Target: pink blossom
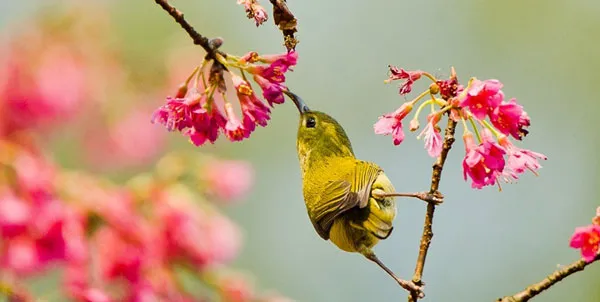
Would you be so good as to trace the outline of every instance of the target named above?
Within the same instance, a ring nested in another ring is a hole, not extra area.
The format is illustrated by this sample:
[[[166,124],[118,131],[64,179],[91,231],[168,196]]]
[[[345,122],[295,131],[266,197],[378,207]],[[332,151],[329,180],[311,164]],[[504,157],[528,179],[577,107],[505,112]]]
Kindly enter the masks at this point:
[[[56,115],[57,122],[61,122],[67,117],[72,115],[78,108],[84,99],[86,74],[82,60],[78,58],[70,45],[55,45],[42,52],[42,59],[37,71],[36,80],[42,98],[51,102],[50,106]]]
[[[54,222],[47,230],[38,230],[32,229],[30,232],[3,242],[2,253],[2,266],[6,269],[20,275],[26,275],[38,272],[46,268],[48,264],[57,260],[64,260],[67,253],[66,239],[63,230],[64,220]],[[44,231],[46,233],[37,233]]]
[[[413,71],[407,71],[401,68],[398,68],[394,66],[389,66],[390,70],[390,75],[388,81],[399,80],[403,80],[405,81],[401,84],[399,93],[402,95],[410,93],[412,89],[414,82],[420,79],[423,73],[424,72],[419,70]]]
[[[50,164],[47,160],[40,155],[29,152],[25,150],[20,150],[12,164],[16,174],[16,184],[23,192],[23,194],[28,195],[34,203],[43,202],[49,198],[54,187],[54,182],[56,175],[55,167]]]
[[[68,254],[68,239],[65,231],[65,227],[67,216],[67,211],[63,202],[58,200],[53,200],[38,208],[35,217],[32,221],[31,230],[31,235],[33,235],[36,241],[36,249],[40,263],[45,264],[57,260],[64,260]]]
[[[249,83],[238,76],[232,73],[232,80],[234,84],[244,117],[244,127],[250,132],[255,129],[255,125],[266,126],[269,119],[270,109],[262,102],[257,98]]]
[[[205,240],[210,244],[210,248],[207,254],[209,263],[226,263],[233,260],[238,254],[241,248],[242,236],[238,227],[232,220],[225,216],[216,213],[209,216],[207,220],[204,223]]]
[[[41,269],[42,266],[39,260],[38,253],[37,253],[35,240],[26,236],[21,236],[8,241],[4,241],[1,251],[0,258],[3,269],[11,271],[19,275],[31,274]]]
[[[494,140],[491,133],[487,129],[483,129],[481,135],[483,141],[480,145],[476,145],[472,133],[468,133],[463,136],[466,150],[466,154],[463,163],[463,176],[466,181],[468,176],[472,181],[472,187],[480,189],[484,186],[495,184],[498,176],[503,172],[505,164],[504,157],[505,151]]]
[[[263,92],[263,96],[267,101],[272,108],[274,104],[281,104],[285,101],[284,97],[283,92],[287,88],[283,85],[279,83],[269,81],[263,77],[258,75],[253,76],[255,82],[260,86]]]
[[[254,96],[252,97],[244,98],[241,103],[241,107],[244,118],[244,127],[250,131],[253,131],[255,125],[259,125],[264,127],[267,125],[267,121],[271,118],[269,117],[270,112],[269,108],[265,105],[257,98]]]
[[[205,165],[203,172],[203,178],[206,183],[207,192],[224,202],[229,202],[240,198],[248,192],[253,182],[254,172],[251,165],[245,161],[223,160],[211,160]]]
[[[3,103],[3,121],[1,127],[8,133],[20,130],[34,128],[38,130],[45,130],[49,126],[63,123],[70,120],[80,108],[84,97],[86,76],[84,62],[72,51],[70,46],[57,43],[50,43],[42,49],[35,50],[35,56],[30,57],[29,50],[20,49],[16,47],[4,55],[9,57],[0,69],[0,99]],[[34,45],[32,49],[37,49]]]
[[[194,120],[193,116],[194,110],[203,99],[205,104],[205,100],[206,96],[202,94],[195,88],[189,90],[184,98],[177,98],[167,97],[167,103],[155,111],[152,117],[152,122],[155,123],[157,122],[164,125],[169,131],[181,131],[193,127]]]
[[[430,156],[436,158],[439,156],[442,150],[442,143],[443,145],[441,134],[439,128],[437,125],[440,119],[441,115],[433,113],[435,114],[428,116],[428,122],[426,126],[423,130],[419,135],[419,137],[424,136],[425,148]]]
[[[219,129],[223,129],[228,121],[213,101],[209,109],[203,107],[199,107],[194,110],[192,116],[192,121],[193,127],[183,133],[188,136],[193,144],[197,146],[203,145],[207,141],[214,143],[218,137]]]
[[[263,62],[269,63],[273,63],[280,60],[286,64],[284,65],[291,66],[295,66],[297,63],[298,57],[298,53],[295,51],[290,51],[290,52],[279,54],[268,55],[264,55],[260,56],[260,60]]]
[[[500,145],[504,148],[508,156],[506,166],[503,174],[508,178],[518,179],[518,175],[524,173],[527,169],[535,173],[541,166],[537,160],[545,160],[548,158],[543,154],[524,149],[519,148],[512,144],[507,136],[503,136],[498,139]]]
[[[298,57],[297,52],[292,51],[285,54],[275,55],[268,55],[257,57],[256,60],[271,64],[267,66],[263,65],[252,65],[246,68],[245,70],[252,74],[255,82],[260,86],[263,92],[263,96],[267,101],[271,107],[275,104],[280,104],[284,102],[283,90],[287,89],[283,83],[285,82],[285,73],[292,68],[291,67],[296,65]],[[247,60],[254,60],[251,58],[247,58]]]
[[[236,115],[231,104],[226,102],[225,106],[225,110],[227,115],[227,122],[224,129],[225,134],[230,141],[240,141],[250,136],[250,129],[245,128]]]
[[[95,238],[96,240],[95,245],[97,248],[99,264],[104,278],[108,279],[112,279],[120,277],[124,278],[130,282],[134,283],[141,279],[142,269],[146,255],[144,246],[133,242],[129,242],[123,237],[113,228],[104,227],[96,231]]]
[[[253,15],[254,18],[256,23],[256,26],[258,26],[267,21],[268,17],[266,11],[261,5],[255,4],[253,7],[254,14]]]
[[[490,120],[496,129],[506,135],[510,135],[518,140],[520,140],[529,133],[523,128],[530,126],[530,120],[527,114],[521,105],[517,104],[516,99],[512,98],[510,101],[501,103],[489,113]]]
[[[69,224],[70,217],[67,212],[62,202],[57,200],[49,200],[44,203],[37,205],[35,213],[32,211],[27,219],[27,224],[25,228],[21,228],[20,232],[11,238],[3,236],[3,244],[0,248],[1,262],[4,268],[21,275],[25,275],[38,272],[44,269],[51,263],[64,260],[71,256],[77,257],[79,252],[75,241],[80,238],[74,237],[78,234],[71,234]]]
[[[96,288],[87,288],[82,294],[80,298],[82,302],[108,302],[112,301],[109,296],[108,294],[101,290]]]
[[[3,238],[11,238],[17,236],[26,232],[28,224],[32,214],[32,210],[29,204],[16,196],[11,192],[0,192],[0,233]]]
[[[598,254],[599,249],[600,245],[600,226],[592,224],[584,227],[580,227],[576,228],[574,233],[571,238],[570,247],[581,250],[581,254],[584,260],[588,262],[593,261]]]
[[[238,97],[240,101],[240,105],[244,118],[244,127],[250,132],[254,130],[255,125],[266,126],[268,121],[270,118],[270,109],[262,102],[258,99],[252,90],[248,93],[243,93],[238,90]]]
[[[274,61],[268,66],[260,65],[253,65],[246,68],[246,72],[247,71],[254,75],[258,75],[264,78],[273,83],[281,83],[285,82],[285,74],[297,61],[297,57],[293,56],[291,57],[285,57],[278,59]]]
[[[266,12],[264,8],[259,4],[257,0],[238,0],[237,3],[241,5],[244,5],[245,10],[247,14],[248,18],[254,18],[255,22],[256,22],[256,26],[258,26],[267,21],[268,17]]]
[[[147,112],[135,110],[114,124],[95,132],[88,133],[85,138],[86,156],[89,161],[95,165],[103,169],[116,168],[126,168],[140,165],[148,163],[155,158],[164,147],[165,133],[160,129],[152,128],[141,131],[147,123]]]
[[[411,102],[406,102],[399,107],[395,112],[386,114],[382,116],[380,116],[378,122],[374,126],[375,134],[386,135],[392,134],[393,140],[394,145],[398,145],[402,142],[404,138],[404,134],[402,128],[402,119],[406,117],[413,107]]]
[[[493,79],[482,81],[475,79],[471,84],[460,104],[461,107],[468,108],[471,113],[478,119],[484,119],[486,115],[495,109],[501,103],[504,98],[504,94],[501,90],[503,84],[497,80]]]
[[[163,202],[158,210],[163,226],[167,257],[174,259],[187,259],[200,269],[217,264],[221,264],[231,260],[238,253],[241,243],[241,235],[235,225],[227,218],[217,213],[206,213],[191,204],[191,201],[171,193],[165,192],[162,197]]]

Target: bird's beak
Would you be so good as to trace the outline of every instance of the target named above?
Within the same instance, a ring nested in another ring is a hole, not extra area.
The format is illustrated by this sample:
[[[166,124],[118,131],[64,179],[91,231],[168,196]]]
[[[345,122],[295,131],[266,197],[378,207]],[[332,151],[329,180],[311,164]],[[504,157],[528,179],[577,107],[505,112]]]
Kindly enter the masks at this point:
[[[308,107],[300,97],[293,93],[288,90],[284,90],[283,92],[294,102],[300,113],[301,114],[305,113],[309,111],[310,111]]]

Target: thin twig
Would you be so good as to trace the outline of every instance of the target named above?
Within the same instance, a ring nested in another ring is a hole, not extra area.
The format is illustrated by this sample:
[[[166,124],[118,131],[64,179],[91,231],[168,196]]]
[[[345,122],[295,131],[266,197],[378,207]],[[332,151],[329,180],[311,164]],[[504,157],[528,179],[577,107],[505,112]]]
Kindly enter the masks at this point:
[[[185,19],[183,13],[171,5],[169,4],[167,0],[155,0],[156,3],[162,7],[165,11],[169,13],[173,18],[188,34],[192,39],[195,44],[201,46],[207,53],[207,57],[214,60],[214,54],[217,53],[225,57],[226,57],[226,54],[215,49],[221,45],[211,45],[211,40],[197,32]]]
[[[423,285],[422,278],[426,258],[433,235],[432,226],[436,204],[430,202],[427,206],[423,231],[420,243],[420,247],[414,274],[412,280],[416,285],[421,286]],[[457,122],[450,118],[449,117],[447,126],[445,130],[445,137],[441,154],[436,161],[433,166],[431,185],[429,193],[435,195],[441,195],[438,190],[444,164],[447,156],[455,140],[454,135]],[[408,301],[417,301],[418,297],[412,294],[408,296]]]
[[[455,140],[454,136],[457,123],[450,115],[448,110],[448,122],[445,130],[443,146],[440,154],[432,168],[432,174],[429,194],[443,200],[443,196],[439,191],[439,187],[442,171],[448,154]],[[423,231],[420,242],[419,254],[417,260],[413,277],[412,282],[418,286],[423,286],[422,278],[426,259],[428,251],[433,235],[432,225],[435,211],[436,203],[428,202],[424,223]],[[452,67],[449,80],[436,81],[436,85],[439,87],[442,98],[448,102],[457,96],[458,88],[458,81],[454,67]],[[420,298],[412,293],[408,297],[408,302],[415,302]]]
[[[532,285],[528,286],[526,289],[511,296],[508,296],[498,299],[497,302],[525,302],[538,295],[542,292],[554,285],[565,278],[577,272],[584,270],[586,266],[596,261],[600,260],[600,254],[598,254],[591,262],[587,262],[583,259],[575,262],[569,265],[554,272],[541,281]]]

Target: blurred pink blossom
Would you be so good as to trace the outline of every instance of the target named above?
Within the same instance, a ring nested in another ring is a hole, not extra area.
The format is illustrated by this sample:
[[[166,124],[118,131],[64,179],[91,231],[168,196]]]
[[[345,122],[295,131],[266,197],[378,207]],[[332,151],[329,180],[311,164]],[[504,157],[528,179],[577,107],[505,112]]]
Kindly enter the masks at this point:
[[[217,213],[207,213],[185,202],[185,199],[174,200],[175,196],[163,195],[163,200],[158,209],[163,226],[163,230],[166,245],[165,250],[168,257],[178,259],[187,257],[195,266],[201,269],[218,264],[223,264],[233,259],[237,254],[241,246],[241,234],[235,225],[227,218]]]
[[[7,54],[7,65],[0,69],[0,78],[3,83],[0,86],[0,105],[4,108],[0,111],[3,115],[2,120],[2,127],[5,133],[31,128],[45,127],[64,123],[70,120],[79,109],[84,98],[83,94],[86,74],[84,64],[81,58],[71,51],[69,46],[55,43],[35,50],[35,54],[30,50],[23,51],[19,48],[13,48]],[[32,59],[35,65],[31,64]]]
[[[206,192],[217,198],[221,202],[229,203],[238,199],[247,194],[253,183],[254,171],[250,163],[244,161],[226,160],[208,160],[205,165],[202,172],[202,176],[205,182]]]
[[[155,127],[147,127],[148,119],[148,113],[143,110],[133,110],[122,119],[107,128],[92,129],[85,138],[84,144],[88,161],[96,166],[104,169],[115,168],[123,169],[147,164],[154,160],[164,148],[166,134]]]

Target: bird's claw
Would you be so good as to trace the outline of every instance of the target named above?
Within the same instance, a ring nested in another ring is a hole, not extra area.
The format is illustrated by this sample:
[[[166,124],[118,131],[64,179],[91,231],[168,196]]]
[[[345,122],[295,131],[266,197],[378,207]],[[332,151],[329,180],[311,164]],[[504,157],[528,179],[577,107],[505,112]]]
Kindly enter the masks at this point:
[[[438,191],[437,191],[433,193],[425,192],[420,193],[416,196],[420,199],[428,203],[432,203],[435,205],[439,205],[443,203],[444,199],[443,195]]]
[[[426,296],[425,295],[423,291],[424,283],[421,282],[421,285],[416,285],[414,281],[398,280],[399,284],[405,289],[418,299],[422,299]]]
[[[430,194],[430,201],[434,203],[435,205],[439,205],[443,203],[444,202],[444,198],[443,194],[438,191],[437,191],[432,194]]]

